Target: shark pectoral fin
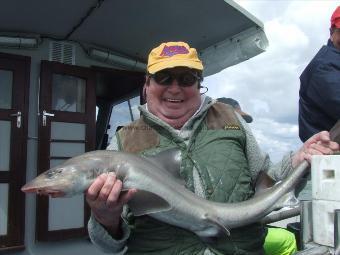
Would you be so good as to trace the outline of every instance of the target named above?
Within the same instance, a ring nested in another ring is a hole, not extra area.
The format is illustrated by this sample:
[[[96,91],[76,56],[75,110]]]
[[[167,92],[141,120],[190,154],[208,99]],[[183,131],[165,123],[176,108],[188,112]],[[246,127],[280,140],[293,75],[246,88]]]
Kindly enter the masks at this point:
[[[138,190],[134,195],[132,199],[128,202],[128,205],[132,212],[135,216],[139,216],[160,212],[167,211],[171,209],[171,206],[166,200],[154,193],[142,190]]]
[[[255,192],[256,190],[255,196],[261,193],[265,190],[266,190],[271,187],[275,185],[275,181],[265,172],[264,171],[260,171],[256,180]]]

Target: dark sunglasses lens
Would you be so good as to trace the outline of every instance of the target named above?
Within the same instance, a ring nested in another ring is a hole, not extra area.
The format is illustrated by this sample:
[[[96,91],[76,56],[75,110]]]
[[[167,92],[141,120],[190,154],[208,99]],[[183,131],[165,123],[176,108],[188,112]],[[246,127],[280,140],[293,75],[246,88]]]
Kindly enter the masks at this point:
[[[164,72],[157,72],[153,77],[156,82],[161,85],[170,85],[172,83],[173,79],[172,75],[170,73]]]
[[[195,83],[196,83],[198,79],[196,78],[198,77],[191,73],[184,73],[180,75],[179,74],[178,81],[181,86],[191,86]]]

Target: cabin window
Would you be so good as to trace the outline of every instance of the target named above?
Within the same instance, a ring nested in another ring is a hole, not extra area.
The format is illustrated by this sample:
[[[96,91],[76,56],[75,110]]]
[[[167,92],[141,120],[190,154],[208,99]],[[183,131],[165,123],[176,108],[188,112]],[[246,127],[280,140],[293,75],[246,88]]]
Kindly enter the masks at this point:
[[[85,113],[85,100],[86,80],[74,76],[57,74],[53,74],[52,79],[52,109],[55,110],[69,112],[76,112]]]
[[[130,99],[131,110],[133,118],[133,120],[135,120],[139,118],[140,114],[139,109],[138,111],[138,107],[140,104],[140,97],[138,96]]]
[[[108,140],[109,144],[111,140],[117,130],[121,127],[130,123],[130,122],[135,120],[139,118],[139,114],[138,107],[140,104],[140,97],[136,96],[118,104],[113,106],[110,121],[110,129],[108,129],[107,133],[109,137],[108,136]]]
[[[96,149],[106,149],[108,144],[118,128],[130,122],[139,118],[139,113],[137,108],[140,103],[140,99],[139,95],[141,95],[143,91],[143,86],[145,82],[145,73],[132,71],[109,69],[111,68],[93,67],[96,72],[96,104],[98,108],[96,122]]]
[[[49,198],[49,210],[48,212],[49,216],[48,227],[48,231],[52,231],[72,229],[79,229],[84,228],[84,216],[85,218],[84,210],[80,209],[84,207],[84,196],[82,194],[67,198]],[[71,214],[69,212],[77,212]],[[64,209],[67,208],[67,210]]]

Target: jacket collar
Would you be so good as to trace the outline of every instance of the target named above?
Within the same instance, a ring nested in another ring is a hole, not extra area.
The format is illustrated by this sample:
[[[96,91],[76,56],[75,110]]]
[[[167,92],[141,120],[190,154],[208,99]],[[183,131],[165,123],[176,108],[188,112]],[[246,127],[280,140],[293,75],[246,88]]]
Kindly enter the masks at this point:
[[[333,50],[338,53],[340,53],[340,50],[336,48],[335,47],[333,43],[330,39],[328,39],[327,46],[331,48]]]

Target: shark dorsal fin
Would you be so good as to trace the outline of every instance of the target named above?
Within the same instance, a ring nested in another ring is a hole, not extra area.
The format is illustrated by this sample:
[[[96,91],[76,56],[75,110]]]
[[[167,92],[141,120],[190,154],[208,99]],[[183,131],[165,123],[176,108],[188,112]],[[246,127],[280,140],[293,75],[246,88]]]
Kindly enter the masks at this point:
[[[169,173],[173,178],[179,182],[179,183],[184,184],[184,180],[181,178],[180,174],[181,154],[180,150],[176,149],[170,149],[161,152],[155,155],[144,157],[147,159],[153,163],[153,164]]]
[[[135,216],[140,216],[155,213],[167,211],[171,209],[171,206],[166,200],[154,193],[142,190],[138,190],[134,195],[132,199],[128,202],[128,205],[132,212]]]

